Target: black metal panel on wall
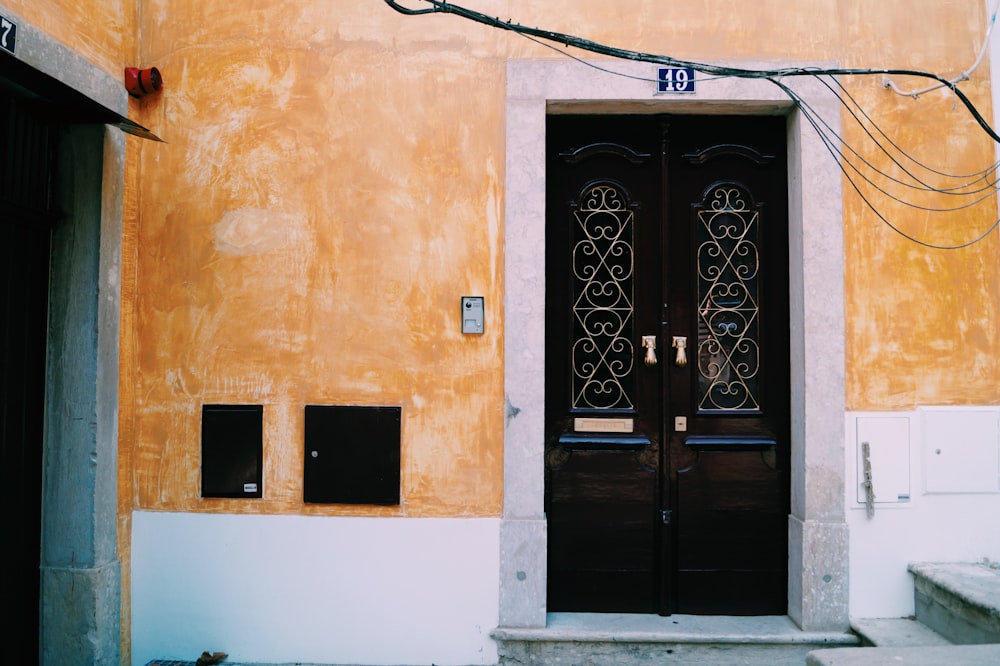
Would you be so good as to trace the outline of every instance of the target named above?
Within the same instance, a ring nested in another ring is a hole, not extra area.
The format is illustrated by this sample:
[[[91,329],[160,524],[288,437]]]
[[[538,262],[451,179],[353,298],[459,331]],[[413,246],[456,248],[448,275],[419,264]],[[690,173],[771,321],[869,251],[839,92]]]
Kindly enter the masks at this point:
[[[369,406],[338,406],[310,405],[305,408],[304,502],[311,503],[398,505],[400,501],[400,465],[401,407]]]
[[[202,417],[202,497],[229,498],[262,498],[262,449],[263,405],[203,405]]]

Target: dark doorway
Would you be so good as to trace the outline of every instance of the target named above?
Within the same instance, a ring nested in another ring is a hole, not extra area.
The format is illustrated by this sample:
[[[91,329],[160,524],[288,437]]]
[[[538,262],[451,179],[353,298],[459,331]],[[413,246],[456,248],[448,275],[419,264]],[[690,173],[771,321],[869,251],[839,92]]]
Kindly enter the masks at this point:
[[[547,120],[546,325],[546,514],[548,522],[549,610],[721,614],[785,614],[787,602],[787,542],[789,439],[788,265],[785,118],[754,116],[549,116]]]
[[[2,422],[0,426],[0,471],[2,475],[2,535],[14,564],[7,577],[6,602],[11,611],[7,632],[10,652],[24,655],[24,663],[38,662],[42,455],[50,248],[51,231],[56,218],[52,202],[53,165],[56,147],[56,128],[32,111],[29,104],[9,93],[6,84],[0,79],[0,261],[0,277],[3,319],[0,331],[2,338]]]

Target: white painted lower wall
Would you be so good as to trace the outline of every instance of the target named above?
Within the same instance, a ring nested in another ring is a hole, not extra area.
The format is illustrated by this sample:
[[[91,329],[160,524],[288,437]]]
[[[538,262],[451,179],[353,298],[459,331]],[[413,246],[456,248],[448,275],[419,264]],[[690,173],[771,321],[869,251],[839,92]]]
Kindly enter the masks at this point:
[[[913,582],[906,565],[911,562],[967,562],[1000,560],[1000,407],[927,407],[908,412],[848,412],[846,428],[847,452],[846,488],[847,518],[850,531],[850,615],[856,618],[904,617],[914,613]],[[864,502],[862,442],[869,441],[875,499],[873,516],[868,518]]]
[[[377,518],[281,516],[134,512],[132,524],[131,575],[131,644],[133,665],[140,666],[154,659],[196,659],[204,650],[228,652],[228,662],[355,664],[496,664],[497,648],[489,633],[498,623],[499,519]]]

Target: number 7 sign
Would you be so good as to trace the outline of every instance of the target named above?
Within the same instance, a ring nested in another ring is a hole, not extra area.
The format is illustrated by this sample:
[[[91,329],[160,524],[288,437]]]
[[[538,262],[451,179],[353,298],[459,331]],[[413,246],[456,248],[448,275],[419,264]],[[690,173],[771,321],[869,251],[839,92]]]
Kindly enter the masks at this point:
[[[15,44],[17,25],[5,17],[0,16],[0,47],[12,54],[15,54]]]

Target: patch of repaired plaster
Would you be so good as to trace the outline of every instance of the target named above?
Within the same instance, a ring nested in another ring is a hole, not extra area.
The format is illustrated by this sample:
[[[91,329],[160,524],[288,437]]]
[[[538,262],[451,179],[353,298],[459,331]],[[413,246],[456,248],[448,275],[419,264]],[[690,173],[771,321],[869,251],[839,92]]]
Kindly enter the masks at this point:
[[[215,248],[223,253],[231,255],[250,255],[280,249],[293,241],[297,230],[306,224],[303,216],[292,213],[279,212],[253,207],[243,207],[238,209],[227,211],[215,226]]]

